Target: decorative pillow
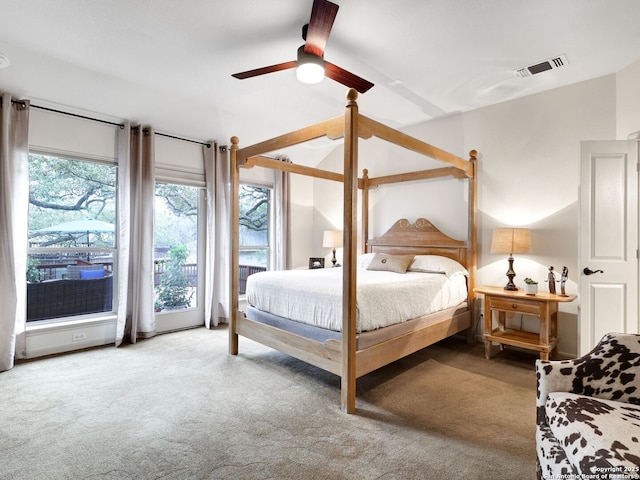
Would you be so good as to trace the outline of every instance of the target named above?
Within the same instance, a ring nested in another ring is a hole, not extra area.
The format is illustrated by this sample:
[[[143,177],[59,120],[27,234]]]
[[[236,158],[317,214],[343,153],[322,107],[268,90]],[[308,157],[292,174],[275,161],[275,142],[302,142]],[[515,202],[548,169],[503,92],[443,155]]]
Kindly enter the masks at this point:
[[[102,278],[106,275],[104,269],[100,269],[102,270],[80,270],[80,277],[82,280],[89,279],[93,279]]]
[[[445,274],[449,277],[457,274],[468,275],[468,271],[458,262],[447,257],[435,255],[416,255],[412,263],[408,268],[408,271],[422,272],[427,273],[440,273]]]
[[[408,267],[411,263],[415,255],[393,255],[376,253],[367,267],[368,270],[389,271],[399,273],[406,273]]]

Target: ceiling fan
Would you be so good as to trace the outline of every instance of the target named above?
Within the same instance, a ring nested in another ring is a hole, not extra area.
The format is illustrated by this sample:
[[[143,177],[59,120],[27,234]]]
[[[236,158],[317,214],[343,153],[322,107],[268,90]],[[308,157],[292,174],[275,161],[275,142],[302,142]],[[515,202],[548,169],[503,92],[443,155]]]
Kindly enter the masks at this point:
[[[339,8],[339,6],[326,0],[314,0],[309,24],[305,25],[302,30],[302,34],[305,44],[298,48],[297,61],[291,61],[238,73],[231,75],[239,80],[293,68],[297,68],[297,75],[299,80],[306,83],[318,83],[324,76],[363,93],[370,89],[374,84],[342,68],[324,60],[324,50],[332,27]]]

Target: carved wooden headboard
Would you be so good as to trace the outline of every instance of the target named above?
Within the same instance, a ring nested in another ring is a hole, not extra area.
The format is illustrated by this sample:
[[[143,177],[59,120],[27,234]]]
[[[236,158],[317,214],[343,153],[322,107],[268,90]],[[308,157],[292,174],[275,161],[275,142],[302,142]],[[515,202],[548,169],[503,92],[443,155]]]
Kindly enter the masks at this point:
[[[423,218],[419,218],[412,224],[408,219],[401,219],[397,221],[380,237],[368,240],[367,251],[373,253],[428,255],[439,255],[454,259],[464,266],[468,268],[468,246],[466,241],[456,240],[446,235],[439,230],[429,221]]]

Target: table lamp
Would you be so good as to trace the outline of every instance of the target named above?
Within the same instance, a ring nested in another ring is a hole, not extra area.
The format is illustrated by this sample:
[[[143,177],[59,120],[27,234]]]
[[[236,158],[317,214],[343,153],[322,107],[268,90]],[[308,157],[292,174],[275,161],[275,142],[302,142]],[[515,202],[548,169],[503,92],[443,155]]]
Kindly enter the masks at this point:
[[[490,251],[492,253],[509,254],[508,262],[509,266],[506,276],[508,277],[508,282],[504,288],[506,290],[516,291],[518,289],[512,280],[516,275],[513,266],[514,259],[513,256],[514,253],[531,253],[531,238],[529,229],[517,228],[495,228],[493,232]]]
[[[336,257],[336,248],[341,248],[343,245],[343,238],[342,231],[334,230],[325,230],[323,236],[323,242],[322,246],[326,248],[332,248],[333,252],[332,263],[335,268],[337,260]]]

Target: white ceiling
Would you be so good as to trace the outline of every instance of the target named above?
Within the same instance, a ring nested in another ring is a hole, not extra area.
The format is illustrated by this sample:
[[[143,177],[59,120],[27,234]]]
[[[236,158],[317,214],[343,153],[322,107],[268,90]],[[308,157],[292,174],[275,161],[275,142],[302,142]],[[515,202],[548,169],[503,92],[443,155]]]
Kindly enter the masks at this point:
[[[245,80],[233,79],[230,74],[295,59],[297,47],[302,44],[301,27],[310,20],[311,0],[0,0],[0,50],[12,63],[0,72],[0,89],[31,100],[36,104],[117,121],[125,119],[153,126],[157,131],[199,140],[213,139],[225,145],[234,134],[244,146],[342,113],[346,87],[327,79],[316,85],[300,84],[291,70]],[[333,0],[341,5],[325,51],[325,59],[375,83],[359,100],[361,113],[393,126],[401,127],[616,72],[640,58],[640,0]],[[518,78],[512,70],[551,58],[565,53],[571,65],[526,78]]]

